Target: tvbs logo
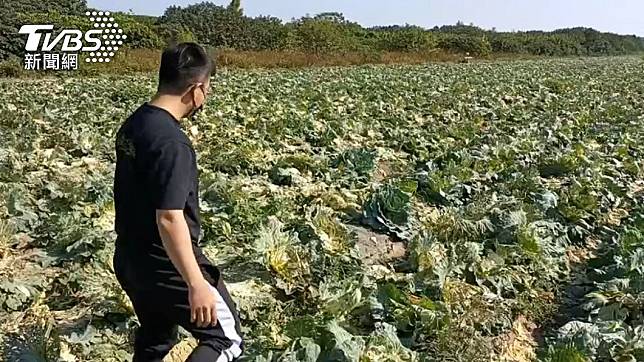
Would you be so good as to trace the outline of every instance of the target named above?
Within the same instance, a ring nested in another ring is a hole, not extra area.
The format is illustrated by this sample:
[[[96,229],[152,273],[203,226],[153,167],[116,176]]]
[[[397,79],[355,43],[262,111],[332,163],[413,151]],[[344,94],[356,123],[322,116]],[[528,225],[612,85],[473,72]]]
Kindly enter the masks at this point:
[[[24,25],[20,28],[19,33],[24,34],[28,34],[25,50],[29,52],[40,51],[48,52],[53,50],[55,46],[62,42],[60,50],[66,52],[79,51],[95,51],[99,50],[102,44],[100,37],[102,34],[102,30],[90,30],[84,33],[79,30],[73,29],[66,29],[62,31],[52,40],[53,25]],[[41,42],[43,31],[47,31],[44,35],[44,41]],[[92,45],[85,45],[82,39],[87,43]]]
[[[63,69],[77,69],[78,54],[72,52],[83,52],[88,53],[84,61],[88,63],[103,62],[110,62],[127,37],[109,12],[85,12],[94,28],[84,32],[77,29],[64,29],[54,34],[54,24],[23,25],[18,32],[27,35],[25,61],[25,69],[60,69],[59,60],[64,58]],[[54,49],[63,53],[53,53]]]

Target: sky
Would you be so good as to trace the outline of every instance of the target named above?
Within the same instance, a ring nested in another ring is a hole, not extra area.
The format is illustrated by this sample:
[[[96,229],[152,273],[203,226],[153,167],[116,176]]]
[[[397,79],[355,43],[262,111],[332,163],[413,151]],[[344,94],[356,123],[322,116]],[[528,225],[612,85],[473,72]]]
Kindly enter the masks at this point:
[[[247,16],[272,15],[287,21],[307,14],[314,15],[321,12],[334,11],[343,13],[348,20],[355,21],[365,26],[404,24],[411,24],[430,28],[435,26],[454,24],[459,20],[467,24],[471,23],[487,29],[495,28],[500,31],[539,30],[551,30],[578,26],[591,27],[601,31],[644,36],[644,0],[241,0],[242,6]],[[156,0],[152,1],[128,0],[87,0],[89,6],[102,10],[127,11],[132,10],[135,14],[150,15],[162,15],[165,9],[171,5],[185,6],[203,0]],[[229,0],[210,0],[221,5],[227,5]]]

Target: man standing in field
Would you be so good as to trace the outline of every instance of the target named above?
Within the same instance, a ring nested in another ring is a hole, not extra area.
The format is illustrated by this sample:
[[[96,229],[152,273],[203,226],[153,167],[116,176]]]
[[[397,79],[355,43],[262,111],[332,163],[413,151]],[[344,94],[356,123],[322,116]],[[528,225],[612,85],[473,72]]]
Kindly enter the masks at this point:
[[[203,48],[193,43],[182,43],[165,50],[162,54],[157,94],[150,101],[143,104],[126,120],[117,133],[116,142],[117,159],[114,184],[116,244],[114,266],[116,277],[130,299],[141,325],[136,332],[133,361],[161,361],[178,340],[178,326],[185,327],[200,343],[188,357],[188,361],[234,361],[241,355],[243,347],[238,314],[218,270],[205,256],[198,245],[201,233],[199,216],[198,175],[195,152],[190,141],[179,126],[182,118],[192,116],[202,108],[208,94],[213,63]]]

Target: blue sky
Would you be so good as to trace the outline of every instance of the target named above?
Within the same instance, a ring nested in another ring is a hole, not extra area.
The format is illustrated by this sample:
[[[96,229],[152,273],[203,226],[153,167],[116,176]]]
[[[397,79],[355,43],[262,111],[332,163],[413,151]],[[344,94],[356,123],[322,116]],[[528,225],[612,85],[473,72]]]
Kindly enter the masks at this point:
[[[552,30],[558,28],[581,26],[591,27],[603,31],[644,36],[644,0],[343,0],[242,0],[242,6],[246,15],[252,16],[263,15],[271,15],[287,20],[307,14],[313,15],[325,11],[340,11],[350,20],[356,21],[366,26],[379,25],[402,24],[406,23],[428,27],[438,25],[453,24],[460,20],[466,23],[472,22],[477,25],[488,29],[494,27],[501,31],[514,30]],[[99,9],[127,11],[131,9],[135,14],[161,15],[167,6],[174,5],[183,6],[202,1],[180,0],[134,1],[112,0],[88,0],[88,5]],[[226,5],[229,0],[211,0],[217,4]]]

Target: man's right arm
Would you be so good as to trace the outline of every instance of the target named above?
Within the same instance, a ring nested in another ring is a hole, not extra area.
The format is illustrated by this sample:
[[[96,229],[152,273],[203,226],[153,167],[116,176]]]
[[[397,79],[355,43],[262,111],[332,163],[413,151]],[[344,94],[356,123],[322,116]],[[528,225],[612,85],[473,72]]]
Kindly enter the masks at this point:
[[[189,229],[183,211],[195,176],[192,169],[194,160],[191,148],[180,142],[169,141],[149,157],[151,157],[147,171],[148,183],[152,197],[152,201],[156,210],[156,223],[163,246],[172,263],[188,286],[191,315],[191,321],[202,327],[216,323],[215,297],[201,271],[194,255]]]
[[[156,219],[159,232],[165,251],[189,288],[189,299],[191,310],[191,321],[196,322],[198,326],[204,327],[210,324],[215,325],[217,320],[214,295],[211,291],[209,283],[205,280],[194,255],[188,227],[182,210],[156,210]]]

